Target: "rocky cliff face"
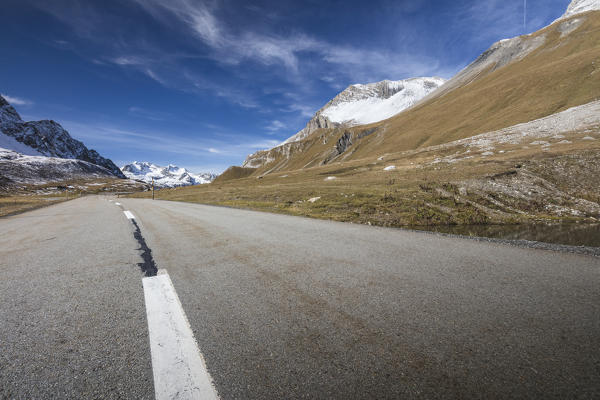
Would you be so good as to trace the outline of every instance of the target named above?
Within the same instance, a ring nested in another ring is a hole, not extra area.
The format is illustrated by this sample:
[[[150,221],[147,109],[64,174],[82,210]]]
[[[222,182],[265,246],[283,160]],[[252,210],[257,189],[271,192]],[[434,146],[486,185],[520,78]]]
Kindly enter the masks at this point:
[[[90,150],[81,142],[72,138],[68,132],[59,124],[51,120],[46,120],[30,122],[24,122],[16,111],[5,99],[0,96],[0,131],[6,135],[12,137],[21,143],[33,149],[43,156],[67,159],[75,159],[85,161],[97,165],[106,169],[119,178],[126,178],[120,170],[112,161],[101,156],[94,150]]]
[[[339,125],[339,123],[333,122],[323,115],[319,111],[311,119],[303,129],[293,136],[287,139],[283,144],[285,144],[301,140],[309,135],[315,131],[319,129],[324,129],[333,128]]]
[[[110,171],[105,168],[92,163],[76,159],[70,159],[40,156],[34,156],[26,155],[6,149],[0,148],[0,192],[4,190],[11,190],[24,184],[42,184],[50,182],[78,179],[103,178],[115,177]]]

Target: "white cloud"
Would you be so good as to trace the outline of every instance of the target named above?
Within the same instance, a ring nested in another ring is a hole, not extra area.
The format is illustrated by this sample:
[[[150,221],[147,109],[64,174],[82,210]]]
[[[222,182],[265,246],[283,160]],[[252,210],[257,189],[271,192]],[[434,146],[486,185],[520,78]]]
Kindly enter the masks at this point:
[[[164,132],[158,133],[148,133],[116,128],[109,126],[94,126],[71,121],[64,121],[63,126],[76,138],[82,140],[87,143],[104,143],[113,145],[118,144],[121,149],[129,149],[151,151],[155,151],[160,153],[184,155],[199,157],[205,156],[212,152],[209,151],[210,145],[202,140],[196,140],[177,137]]]
[[[274,140],[263,140],[263,141],[244,143],[237,146],[241,148],[248,149],[256,150],[270,148],[274,147],[280,144],[280,141]]]
[[[29,106],[34,104],[33,102],[25,99],[8,95],[4,94],[1,94],[2,97],[12,105],[23,106]]]
[[[287,106],[279,110],[285,112],[299,112],[302,117],[307,118],[312,118],[317,110],[317,108],[310,105],[299,103],[292,103]],[[294,96],[288,96],[289,97],[296,97]]]
[[[213,59],[222,63],[237,64],[246,59],[255,61],[266,65],[281,64],[291,69],[297,69],[298,63],[296,52],[304,50],[308,50],[318,45],[313,40],[303,36],[288,39],[264,35],[251,32],[245,32],[240,35],[232,34],[227,26],[216,18],[213,12],[201,2],[193,4],[187,0],[173,0],[168,2],[156,0],[133,0],[157,19],[163,21],[168,21],[170,17],[174,17],[182,23],[204,44],[210,47],[214,52]]]
[[[147,110],[141,107],[133,106],[128,109],[130,115],[137,117],[142,118],[154,121],[163,121],[168,120],[173,118],[173,115],[169,113]]]
[[[271,148],[281,143],[276,140],[266,140],[241,134],[232,134],[235,139],[234,144],[229,137],[219,140],[201,135],[183,138],[169,132],[142,132],[117,128],[110,126],[93,125],[72,121],[62,121],[62,125],[76,138],[94,146],[100,147],[100,144],[112,146],[117,145],[122,149],[130,149],[134,151],[154,152],[162,155],[166,154],[197,157],[203,159],[207,157],[244,157],[259,149]]]
[[[504,38],[513,37],[527,32],[528,29],[539,28],[544,24],[539,21],[551,20],[552,16],[553,7],[541,7],[532,12],[527,14],[526,26],[524,26],[524,3],[517,1],[494,0],[482,1],[469,3],[463,7],[458,9],[456,16],[452,18],[455,22],[472,27],[473,31],[478,32],[477,36],[472,37],[471,40],[488,40],[491,44],[496,41]]]
[[[286,128],[286,125],[282,122],[278,120],[272,120],[270,124],[265,127],[266,130],[273,132],[279,131],[280,130]]]
[[[148,62],[147,61],[139,57],[135,56],[120,56],[111,60],[113,63],[118,65],[125,66],[134,65],[132,66],[144,65]]]

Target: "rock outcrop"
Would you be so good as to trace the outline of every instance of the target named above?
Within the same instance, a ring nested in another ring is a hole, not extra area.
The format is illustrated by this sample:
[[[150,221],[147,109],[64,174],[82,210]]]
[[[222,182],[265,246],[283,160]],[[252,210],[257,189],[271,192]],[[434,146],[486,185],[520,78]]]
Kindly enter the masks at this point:
[[[114,176],[121,178],[126,178],[118,167],[110,160],[103,157],[97,152],[88,148],[81,142],[72,138],[68,132],[58,123],[51,120],[47,120],[28,122],[23,121],[17,112],[5,99],[0,96],[0,132],[15,139],[19,142],[31,148],[41,155],[49,157],[68,159],[75,159],[85,161],[97,165],[106,169],[111,172]]]

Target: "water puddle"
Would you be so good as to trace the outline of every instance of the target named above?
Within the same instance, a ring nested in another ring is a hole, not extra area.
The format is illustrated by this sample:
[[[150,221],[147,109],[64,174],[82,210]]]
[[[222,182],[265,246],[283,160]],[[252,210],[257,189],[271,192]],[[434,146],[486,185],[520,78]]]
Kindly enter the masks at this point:
[[[452,226],[428,226],[411,227],[411,229],[429,231],[466,236],[483,237],[508,240],[524,240],[566,245],[575,246],[600,247],[600,224],[539,224],[517,225],[474,225]]]

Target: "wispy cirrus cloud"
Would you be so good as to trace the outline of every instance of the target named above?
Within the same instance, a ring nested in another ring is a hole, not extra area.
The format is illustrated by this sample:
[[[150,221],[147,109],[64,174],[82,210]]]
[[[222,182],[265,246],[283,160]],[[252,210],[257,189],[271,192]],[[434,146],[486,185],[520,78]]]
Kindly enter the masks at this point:
[[[246,109],[268,112],[268,104],[261,99],[261,90],[271,90],[271,99],[291,90],[295,92],[294,102],[283,108],[305,119],[313,113],[305,104],[314,104],[316,94],[321,92],[322,81],[326,81],[328,87],[339,91],[351,83],[363,83],[386,79],[397,79],[420,75],[436,75],[441,69],[437,58],[413,51],[401,51],[329,41],[298,29],[283,31],[251,24],[240,26],[223,17],[224,7],[222,2],[183,0],[129,0],[122,3],[122,7],[137,11],[155,24],[153,28],[130,27],[122,15],[101,10],[92,3],[70,0],[55,0],[60,6],[37,0],[29,0],[71,28],[89,43],[95,43],[98,50],[86,55],[96,65],[113,65],[128,70],[133,70],[167,88],[204,95],[209,94]],[[222,77],[208,76],[198,62],[212,62]],[[165,35],[177,38],[175,47],[172,42],[161,40]]]
[[[176,21],[186,27],[198,41],[211,50],[210,57],[220,63],[237,65],[243,62],[252,62],[268,66],[276,65],[285,68],[288,73],[301,74],[303,56],[311,54],[324,63],[338,68],[338,75],[364,80],[378,79],[382,76],[419,75],[425,72],[435,72],[439,67],[439,61],[429,56],[415,54],[414,51],[401,53],[361,48],[354,46],[336,44],[315,38],[301,32],[285,36],[260,33],[249,30],[235,31],[225,22],[216,17],[214,7],[209,7],[201,2],[192,2],[188,0],[174,0],[167,2],[156,0],[132,0],[158,20],[166,24]]]
[[[232,33],[228,25],[216,17],[213,11],[205,3],[185,0],[174,0],[167,2],[155,0],[132,0],[154,17],[165,24],[169,24],[174,20],[185,27],[201,42],[213,51],[211,57],[220,63],[238,64],[245,60],[252,60],[266,65],[281,64],[293,70],[298,70],[298,61],[297,52],[311,49],[318,46],[318,42],[304,35],[300,35],[292,38],[284,38],[266,35],[248,31],[237,34]]]
[[[165,112],[148,110],[144,108],[136,106],[133,106],[128,109],[129,114],[133,116],[153,121],[164,121],[175,118],[174,115]]]
[[[272,132],[280,131],[281,130],[287,127],[287,125],[279,120],[273,120],[266,126],[265,127],[266,130]]]
[[[527,2],[522,0],[490,0],[486,1],[467,2],[455,8],[455,14],[451,18],[455,23],[470,27],[474,34],[468,40],[487,40],[491,42],[532,32],[551,22],[556,16],[556,8],[560,9],[559,3],[563,3],[566,7],[568,0],[557,0],[531,1]]]
[[[177,136],[168,132],[151,132],[123,129],[108,125],[92,125],[74,121],[62,121],[63,126],[71,133],[73,137],[96,146],[107,145],[113,146],[117,144],[123,148],[128,149],[143,150],[149,152],[155,152],[162,155],[167,154],[192,156],[197,157],[204,157],[208,155],[228,157],[233,156],[243,157],[252,152],[279,144],[278,140],[262,139],[248,135],[233,133],[229,135],[238,138],[237,142],[233,144],[228,139],[220,140],[200,135],[193,138]]]

